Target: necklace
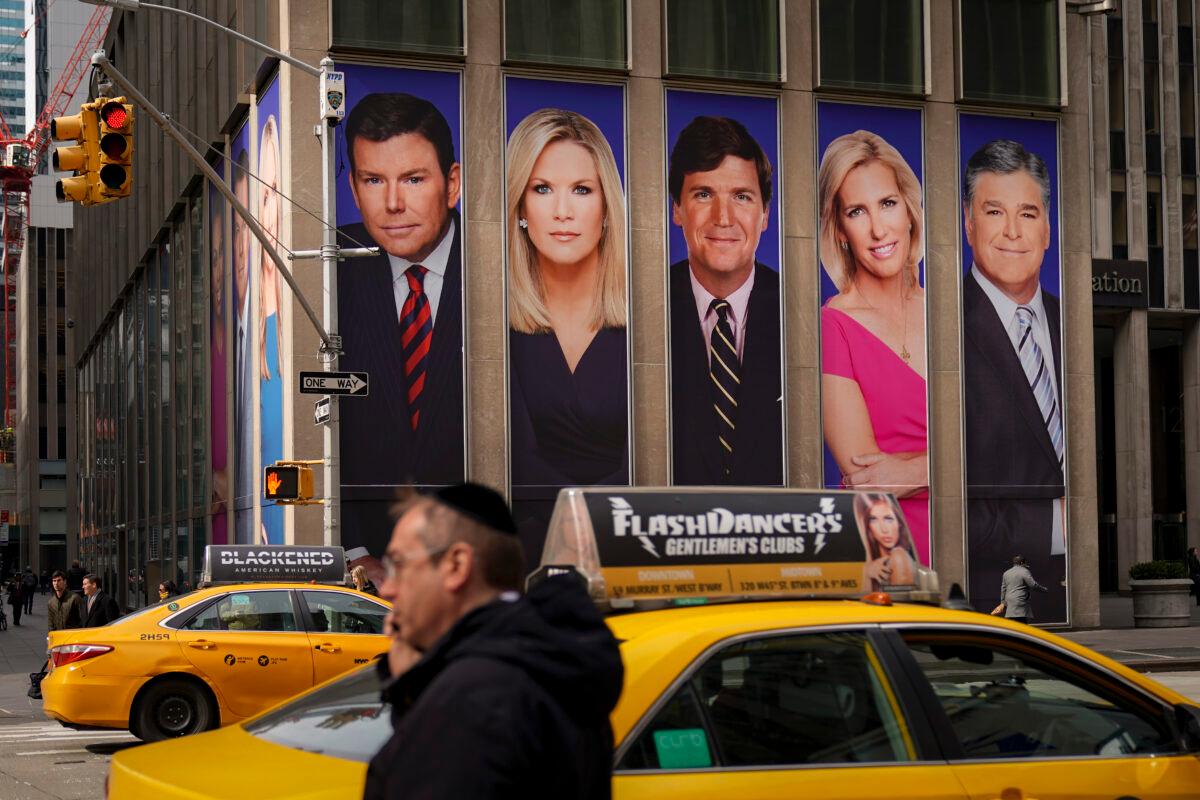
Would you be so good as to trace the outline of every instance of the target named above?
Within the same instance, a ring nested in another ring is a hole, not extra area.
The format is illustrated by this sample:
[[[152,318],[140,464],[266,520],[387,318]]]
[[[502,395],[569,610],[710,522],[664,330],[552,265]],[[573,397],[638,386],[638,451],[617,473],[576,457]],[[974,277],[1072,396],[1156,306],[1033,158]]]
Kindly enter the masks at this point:
[[[902,336],[899,354],[902,359],[907,365],[911,360],[911,354],[907,347],[907,304],[904,296],[902,283],[901,297],[902,317]],[[873,305],[859,286],[859,293],[863,300],[872,310],[879,314],[879,309]]]

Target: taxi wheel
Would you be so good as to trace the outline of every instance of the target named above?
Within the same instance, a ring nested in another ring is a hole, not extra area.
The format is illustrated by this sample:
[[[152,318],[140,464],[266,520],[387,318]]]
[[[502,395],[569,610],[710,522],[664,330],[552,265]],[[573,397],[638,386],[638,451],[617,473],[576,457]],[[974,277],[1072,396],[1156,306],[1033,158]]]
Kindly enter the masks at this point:
[[[216,726],[216,716],[213,704],[205,691],[189,681],[169,679],[155,684],[148,688],[139,705],[136,725],[132,727],[143,741],[150,742],[193,734],[207,730]]]

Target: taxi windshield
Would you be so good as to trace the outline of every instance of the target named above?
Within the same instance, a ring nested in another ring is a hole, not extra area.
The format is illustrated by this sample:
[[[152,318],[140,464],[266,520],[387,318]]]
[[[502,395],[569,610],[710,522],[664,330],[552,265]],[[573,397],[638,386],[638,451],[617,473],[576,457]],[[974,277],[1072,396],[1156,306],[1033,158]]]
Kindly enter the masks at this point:
[[[185,596],[178,595],[169,598],[130,612],[106,624],[111,625],[118,623],[126,623],[156,611],[162,610],[166,606],[173,604],[178,604],[180,600]]]
[[[381,682],[374,663],[349,674],[245,724],[244,728],[251,734],[271,742],[295,749],[367,763],[392,735],[392,728],[388,709],[381,700]]]

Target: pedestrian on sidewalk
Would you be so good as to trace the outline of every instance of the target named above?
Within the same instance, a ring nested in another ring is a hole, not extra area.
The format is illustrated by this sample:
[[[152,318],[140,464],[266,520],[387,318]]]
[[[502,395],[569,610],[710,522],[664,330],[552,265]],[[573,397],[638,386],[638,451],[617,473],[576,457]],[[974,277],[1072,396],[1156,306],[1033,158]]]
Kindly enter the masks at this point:
[[[393,736],[370,762],[364,793],[366,800],[408,797],[485,798],[547,797],[610,798],[613,740],[609,716],[621,691],[623,672],[618,645],[582,586],[570,577],[547,578],[522,597],[523,558],[516,525],[502,496],[477,484],[458,484],[401,503],[396,510],[397,522],[384,558],[386,573],[380,595],[394,604],[386,623],[393,643],[378,668],[388,678],[383,695],[392,707]]]
[[[83,595],[83,579],[88,573],[81,565],[79,561],[75,559],[66,573],[66,582],[67,586],[70,590],[76,592],[82,599]]]
[[[53,592],[47,603],[47,620],[49,632],[82,627],[82,601],[79,596],[67,588],[66,577],[62,571],[57,570],[53,572],[50,582]],[[27,695],[34,699],[41,699],[40,683],[47,673],[48,663],[44,663],[40,671],[30,675],[31,686]]]
[[[24,595],[20,575],[14,575],[9,581],[7,588],[7,599],[8,605],[12,607],[14,626],[20,626],[20,621],[24,607]]]
[[[165,580],[160,582],[157,589],[159,602],[164,602],[180,594],[174,582],[170,580]]]
[[[27,565],[22,580],[22,587],[25,604],[24,613],[28,615],[32,615],[33,611],[34,598],[36,594],[38,586],[38,580],[31,566]]]
[[[97,575],[89,573],[82,579],[84,596],[82,611],[82,627],[100,627],[108,624],[121,616],[120,610],[114,598],[102,590],[100,579]]]
[[[1013,566],[1002,575],[1000,603],[990,614],[995,615],[1003,615],[1008,619],[1027,624],[1034,617],[1031,604],[1030,590],[1048,592],[1047,588],[1038,583],[1033,577],[1022,555],[1013,556]]]
[[[1190,577],[1193,583],[1192,593],[1196,598],[1196,604],[1200,607],[1200,552],[1197,547],[1189,547],[1187,555],[1188,569]]]

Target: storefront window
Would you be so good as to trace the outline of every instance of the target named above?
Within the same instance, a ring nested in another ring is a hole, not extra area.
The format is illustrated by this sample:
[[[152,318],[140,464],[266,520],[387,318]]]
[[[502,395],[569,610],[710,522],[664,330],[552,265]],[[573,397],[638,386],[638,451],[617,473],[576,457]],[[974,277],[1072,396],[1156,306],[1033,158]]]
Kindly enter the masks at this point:
[[[1059,3],[1055,0],[959,0],[962,95],[966,99],[994,102],[1056,106],[1061,105]]]
[[[667,71],[669,75],[681,75],[773,82],[782,80],[779,0],[666,0]]]
[[[400,3],[393,0],[358,0],[358,2],[332,2],[333,46],[457,56],[464,55],[463,3],[459,0],[406,0]]]
[[[507,60],[599,68],[624,69],[627,65],[626,0],[505,0],[505,55]]]
[[[819,0],[818,41],[820,57],[819,85],[823,88],[865,89],[908,94],[921,94],[925,89],[924,24],[924,0]]]

